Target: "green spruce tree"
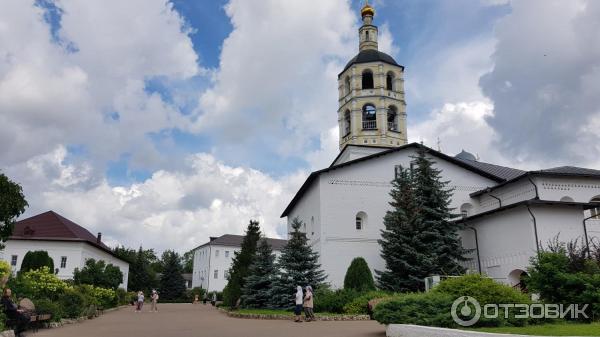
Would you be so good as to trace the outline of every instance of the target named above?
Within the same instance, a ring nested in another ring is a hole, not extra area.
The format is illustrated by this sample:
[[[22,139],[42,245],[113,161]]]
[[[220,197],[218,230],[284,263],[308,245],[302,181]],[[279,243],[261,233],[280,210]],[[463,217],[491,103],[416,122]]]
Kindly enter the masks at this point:
[[[148,258],[148,251],[143,250],[141,246],[137,252],[133,261],[130,265],[128,289],[132,291],[143,291],[147,294],[150,289],[156,285],[156,276],[150,266],[150,262]]]
[[[241,297],[243,288],[245,284],[245,279],[249,273],[249,268],[255,257],[258,242],[261,234],[260,230],[259,223],[251,220],[247,228],[245,236],[242,243],[240,251],[235,252],[232,263],[227,284],[223,291],[223,298],[224,304],[230,307],[236,307],[238,299]]]
[[[361,257],[358,257],[353,259],[350,265],[347,270],[344,280],[344,289],[351,289],[359,291],[366,291],[375,290],[375,286],[372,274],[365,259]]]
[[[304,287],[309,285],[316,289],[322,284],[326,277],[324,271],[320,269],[319,256],[309,245],[306,233],[299,231],[303,224],[298,218],[294,218],[291,223],[292,233],[278,260],[279,273],[275,279],[271,291],[271,301],[270,306],[280,308],[288,308],[294,305],[294,296],[296,287],[300,286]]]
[[[184,298],[186,289],[185,279],[182,277],[183,269],[180,256],[175,252],[167,249],[162,256],[162,264],[163,268],[160,280],[160,298],[167,300],[175,300]]]
[[[274,277],[276,273],[275,258],[271,248],[266,239],[263,238],[258,246],[255,258],[249,269],[249,273],[245,280],[245,284],[242,290],[243,293],[241,297],[243,306],[250,308],[264,308],[268,307],[270,300],[270,293]]]
[[[418,207],[415,196],[413,183],[410,170],[399,167],[395,179],[392,183],[392,188],[390,195],[392,200],[390,204],[392,209],[388,211],[384,217],[384,228],[381,232],[382,239],[378,240],[381,247],[381,256],[385,262],[386,269],[382,271],[376,270],[377,279],[379,287],[385,290],[399,292],[419,290],[423,278],[429,275],[429,266],[433,261],[428,254],[428,244],[422,240],[428,233],[423,231]]]
[[[459,230],[463,228],[462,224],[452,221],[456,216],[450,206],[453,190],[448,187],[449,181],[441,181],[441,170],[434,167],[434,161],[427,156],[427,147],[420,146],[414,159],[414,170],[412,174],[417,202],[419,206],[419,211],[423,229],[427,235],[422,240],[430,243],[428,248],[431,253],[432,266],[429,274],[450,275],[456,275],[464,273],[465,269],[459,263],[469,260],[464,257],[471,251],[463,248],[459,234]]]

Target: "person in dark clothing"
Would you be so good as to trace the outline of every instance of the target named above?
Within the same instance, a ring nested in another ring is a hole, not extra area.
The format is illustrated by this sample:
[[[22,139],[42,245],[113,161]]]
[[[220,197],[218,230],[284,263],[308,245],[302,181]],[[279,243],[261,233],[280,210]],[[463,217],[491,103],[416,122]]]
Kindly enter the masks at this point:
[[[28,323],[29,323],[30,319],[29,315],[22,310],[12,301],[11,296],[12,294],[11,289],[5,287],[2,298],[0,299],[0,303],[2,306],[5,314],[8,319],[15,321],[15,333],[17,337],[25,330]]]

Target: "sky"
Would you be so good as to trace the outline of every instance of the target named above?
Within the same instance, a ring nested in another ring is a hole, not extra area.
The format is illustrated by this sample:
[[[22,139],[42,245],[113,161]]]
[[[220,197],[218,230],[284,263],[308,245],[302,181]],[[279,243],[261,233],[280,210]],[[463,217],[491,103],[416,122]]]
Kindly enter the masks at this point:
[[[311,171],[328,166],[338,152],[337,107],[337,76],[347,61],[357,53],[360,1],[244,0],[89,0],[0,0],[0,170],[23,187],[29,206],[22,219],[51,209],[102,236],[107,244],[185,251],[207,242],[209,235],[242,234],[250,219],[257,219],[267,237],[285,237],[285,220],[278,217]],[[478,155],[482,161],[526,169],[536,169],[567,165],[600,168],[600,26],[600,2],[591,0],[395,0],[374,0],[375,24],[379,26],[379,48],[404,65],[409,141],[421,142],[453,156],[464,149]]]

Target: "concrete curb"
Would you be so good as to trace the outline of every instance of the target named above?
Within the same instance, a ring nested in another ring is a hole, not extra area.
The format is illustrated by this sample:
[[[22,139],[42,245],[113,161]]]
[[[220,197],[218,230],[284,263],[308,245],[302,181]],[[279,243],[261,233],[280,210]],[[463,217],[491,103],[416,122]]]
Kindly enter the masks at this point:
[[[224,313],[228,316],[233,318],[250,319],[275,320],[293,320],[294,316],[289,315],[267,314],[251,314],[241,313],[233,311],[229,311],[218,307],[218,310]],[[318,314],[314,314],[317,321],[361,321],[370,320],[370,317],[367,315],[346,315],[324,316],[319,316]]]
[[[470,331],[454,329],[441,328],[421,326],[400,324],[391,324],[387,326],[386,333],[386,337],[505,337],[509,336],[514,337],[541,337],[543,336],[521,335],[507,334]],[[571,337],[577,337],[576,335]]]

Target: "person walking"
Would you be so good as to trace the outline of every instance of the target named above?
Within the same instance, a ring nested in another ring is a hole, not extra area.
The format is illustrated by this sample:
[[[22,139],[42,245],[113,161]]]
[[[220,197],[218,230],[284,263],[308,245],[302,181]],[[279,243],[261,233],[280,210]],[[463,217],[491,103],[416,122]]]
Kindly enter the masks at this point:
[[[156,290],[154,289],[152,290],[151,299],[151,312],[158,312],[157,303],[159,296]]]
[[[140,291],[138,292],[137,301],[136,312],[141,312],[144,302],[144,295],[142,291]]]
[[[294,309],[295,318],[294,322],[302,322],[301,317],[302,310],[303,306],[303,293],[302,288],[301,286],[297,286],[297,291],[295,297],[295,311]]]
[[[313,308],[314,306],[314,298],[313,291],[311,286],[307,286],[306,288],[306,292],[304,298],[303,304],[306,318],[306,321],[314,321],[315,319]]]
[[[211,304],[214,306],[216,306],[217,299],[216,292],[213,292],[212,297]]]

